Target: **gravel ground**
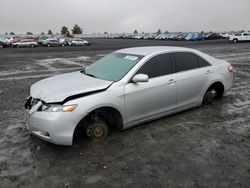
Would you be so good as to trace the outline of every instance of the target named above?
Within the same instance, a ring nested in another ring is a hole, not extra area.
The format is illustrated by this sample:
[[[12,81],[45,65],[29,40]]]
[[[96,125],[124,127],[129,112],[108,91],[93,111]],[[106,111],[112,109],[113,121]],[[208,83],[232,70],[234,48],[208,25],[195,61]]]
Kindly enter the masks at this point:
[[[196,42],[152,41],[111,39],[90,39],[92,46],[80,47],[27,48],[15,49],[0,49],[0,100],[1,104],[0,113],[0,187],[130,187],[242,187],[249,187],[250,179],[250,43],[244,43],[232,44],[225,40]],[[73,147],[66,147],[50,144],[31,136],[26,129],[24,115],[24,100],[29,94],[29,87],[37,81],[53,75],[80,70],[106,54],[119,48],[148,45],[166,45],[192,47],[219,58],[227,60],[236,68],[235,81],[232,89],[221,99],[215,102],[215,104],[193,109],[154,121],[123,131],[112,131],[108,138],[102,142],[94,142],[84,138],[80,139]]]

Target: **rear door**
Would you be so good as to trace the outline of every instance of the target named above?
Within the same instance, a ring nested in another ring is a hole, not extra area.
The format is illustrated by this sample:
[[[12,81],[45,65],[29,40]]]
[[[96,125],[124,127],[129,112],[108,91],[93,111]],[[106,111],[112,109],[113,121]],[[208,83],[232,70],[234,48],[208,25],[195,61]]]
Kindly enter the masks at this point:
[[[250,41],[250,33],[246,33],[246,40],[249,41]]]
[[[203,96],[204,88],[208,86],[207,85],[209,80],[209,78],[212,74],[212,68],[210,64],[206,61],[200,57],[195,54],[188,52],[177,52],[172,54],[174,62],[176,75],[177,93],[177,108],[181,108],[184,107],[184,108],[197,103],[201,101],[201,96]]]
[[[243,33],[242,36],[242,41],[247,41],[248,39],[248,34],[247,33]]]
[[[20,46],[24,46],[23,47],[27,46],[28,42],[26,39],[25,41],[21,41],[20,44]]]
[[[144,83],[136,83],[130,82],[125,85],[125,101],[127,118],[128,124],[129,124],[155,116],[160,115],[168,111],[176,109],[176,95],[177,91],[175,83],[175,75],[173,72],[173,65],[170,54],[161,54],[153,57],[149,60],[138,70],[136,74],[145,74],[149,76],[149,81]]]
[[[51,40],[51,45],[55,46],[59,46],[59,44],[60,44],[58,40]]]

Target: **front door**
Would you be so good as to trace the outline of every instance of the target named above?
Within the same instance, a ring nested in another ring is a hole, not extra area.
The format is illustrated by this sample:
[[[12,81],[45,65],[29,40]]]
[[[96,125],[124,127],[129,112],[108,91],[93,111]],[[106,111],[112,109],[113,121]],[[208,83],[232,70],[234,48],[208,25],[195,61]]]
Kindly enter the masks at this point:
[[[125,85],[125,100],[127,120],[127,124],[132,124],[142,120],[158,116],[176,108],[177,93],[176,80],[175,76],[176,76],[173,72],[173,66],[170,55],[168,53],[159,55],[153,57],[149,60],[138,70],[136,74],[145,74],[149,76],[149,81],[144,83],[136,83],[130,82]]]

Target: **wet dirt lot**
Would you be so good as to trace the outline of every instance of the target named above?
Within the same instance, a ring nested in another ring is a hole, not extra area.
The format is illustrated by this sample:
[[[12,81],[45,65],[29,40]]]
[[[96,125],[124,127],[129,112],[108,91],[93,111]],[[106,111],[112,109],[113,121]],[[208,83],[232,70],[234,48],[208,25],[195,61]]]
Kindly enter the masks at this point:
[[[249,187],[250,181],[250,43],[243,43],[233,44],[226,41],[185,42],[163,41],[153,41],[106,39],[90,39],[92,45],[87,47],[44,48],[26,49],[0,49],[0,100],[1,104],[0,113],[0,187],[146,187]],[[215,104],[189,110],[175,115],[151,122],[123,131],[112,131],[108,138],[101,142],[92,142],[85,138],[80,139],[73,147],[64,147],[47,143],[37,138],[30,136],[26,128],[23,107],[25,98],[29,95],[29,87],[37,81],[53,75],[80,70],[101,57],[105,54],[120,48],[146,45],[175,45],[195,48],[214,56],[228,61],[236,68],[235,81],[232,89],[227,93],[225,97],[215,102]]]

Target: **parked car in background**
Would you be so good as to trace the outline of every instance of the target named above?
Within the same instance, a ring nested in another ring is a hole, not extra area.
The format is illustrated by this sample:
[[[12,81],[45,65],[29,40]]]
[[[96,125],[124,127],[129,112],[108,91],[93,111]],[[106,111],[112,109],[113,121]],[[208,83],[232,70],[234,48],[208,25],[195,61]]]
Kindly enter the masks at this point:
[[[223,32],[219,34],[222,38],[228,38],[229,36],[229,34],[225,32]]]
[[[37,47],[38,45],[38,43],[32,39],[22,39],[24,40],[20,40],[19,42],[12,43],[12,46],[17,48],[22,47]]]
[[[64,38],[58,38],[60,44],[63,48],[66,44],[67,45],[66,39]]]
[[[5,38],[8,42],[10,45],[14,39],[13,37],[5,37]]]
[[[240,41],[250,41],[250,32],[245,32],[241,33],[232,35],[229,35],[229,40],[235,43],[239,42]]]
[[[144,35],[144,39],[151,40],[156,39],[154,38],[158,35],[156,34],[149,34],[145,36]]]
[[[171,114],[209,103],[218,98],[222,97],[230,88],[233,82],[233,68],[228,62],[214,58],[195,49],[162,46],[160,47],[142,47],[122,49],[112,53],[104,57],[91,65],[83,71],[79,71],[49,78],[40,81],[31,86],[30,95],[25,103],[25,107],[27,111],[27,122],[28,128],[32,134],[46,141],[62,145],[72,145],[75,132],[80,129],[85,130],[88,137],[92,139],[104,139],[108,134],[109,127],[114,127],[120,129],[124,129]]]
[[[159,34],[153,33],[135,34],[120,34],[122,35],[115,34],[107,35],[104,37],[109,38],[113,38],[132,39],[142,39],[163,40],[175,40],[180,41],[184,40],[189,41],[195,41],[210,40],[214,40],[218,39],[227,38],[231,34],[229,33],[211,33],[213,32],[207,33],[189,32],[186,32],[182,33],[167,33]]]
[[[87,41],[82,39],[72,39],[69,43],[69,45],[74,46],[87,46],[91,44]]]
[[[208,33],[207,35],[206,33],[206,39],[208,40],[212,40],[220,39],[224,38],[220,35],[216,33]]]
[[[195,41],[199,41],[206,40],[207,39],[205,35],[199,34],[194,34],[192,40]]]
[[[156,35],[154,39],[159,40],[163,40],[164,35],[163,34],[159,34],[157,35]]]
[[[38,41],[37,41],[39,45],[42,45],[42,42],[47,39],[49,38],[46,36],[42,36],[40,37],[39,37]]]
[[[0,48],[3,48],[8,46],[6,42],[5,42],[0,39]]]
[[[4,38],[0,38],[0,48],[8,47],[10,44],[8,40]]]
[[[44,40],[40,43],[44,46],[50,47],[61,46],[66,46],[63,44],[61,44],[59,40],[54,38],[49,38]]]
[[[195,34],[190,33],[185,36],[185,40],[189,41],[193,41],[194,35]]]
[[[184,38],[188,35],[185,33],[181,34],[176,37],[176,40],[181,40],[182,41],[186,39]]]
[[[169,35],[169,40],[177,40],[177,37],[180,35],[178,34],[173,33]]]
[[[137,39],[144,39],[144,35],[136,35],[132,38]]]
[[[11,40],[11,45],[14,43],[16,43],[22,40],[23,38],[19,36],[14,36],[12,42]]]

